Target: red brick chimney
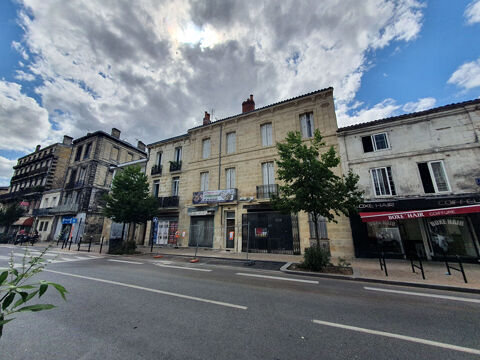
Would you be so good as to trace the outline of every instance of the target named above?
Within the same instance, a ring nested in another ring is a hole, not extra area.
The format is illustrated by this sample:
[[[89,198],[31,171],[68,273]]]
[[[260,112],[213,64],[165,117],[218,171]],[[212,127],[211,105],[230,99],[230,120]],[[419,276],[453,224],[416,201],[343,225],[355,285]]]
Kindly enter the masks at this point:
[[[206,125],[211,123],[210,119],[210,115],[206,110],[205,113],[203,120],[203,125]]]
[[[251,111],[255,110],[255,103],[253,99],[253,95],[251,94],[249,99],[245,100],[247,101],[242,102],[242,113],[250,112]]]

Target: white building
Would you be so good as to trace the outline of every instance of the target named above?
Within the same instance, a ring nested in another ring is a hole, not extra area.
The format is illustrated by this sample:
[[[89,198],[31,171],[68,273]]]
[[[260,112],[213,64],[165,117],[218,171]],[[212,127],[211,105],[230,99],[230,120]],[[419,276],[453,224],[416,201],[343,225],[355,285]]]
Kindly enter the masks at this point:
[[[360,176],[359,186],[365,193],[358,215],[350,217],[356,257],[375,257],[378,250],[387,252],[391,256],[401,256],[418,255],[428,259],[443,258],[443,254],[461,256],[467,259],[479,259],[480,213],[480,99],[423,111],[346,127],[338,129],[340,154],[344,171],[351,170]]]

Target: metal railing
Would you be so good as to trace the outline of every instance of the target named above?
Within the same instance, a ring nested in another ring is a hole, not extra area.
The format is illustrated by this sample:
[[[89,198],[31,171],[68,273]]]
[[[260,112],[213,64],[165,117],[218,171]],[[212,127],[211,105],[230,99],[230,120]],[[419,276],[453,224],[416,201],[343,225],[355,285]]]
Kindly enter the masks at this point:
[[[86,184],[85,183],[84,181],[78,181],[76,182],[70,182],[65,185],[65,189],[74,189],[82,187]]]
[[[162,173],[162,165],[153,165],[151,169],[151,175],[161,175]]]
[[[63,213],[71,213],[78,212],[79,208],[79,204],[77,203],[67,203],[69,204],[64,204],[50,209],[50,213],[54,214]]]
[[[179,197],[177,196],[172,196],[168,197],[157,197],[158,205],[161,208],[175,208],[179,206]]]
[[[171,161],[170,164],[170,172],[179,171],[181,170],[182,162],[183,161]]]
[[[32,214],[34,216],[45,216],[50,215],[52,214],[51,210],[53,209],[49,207],[50,208],[45,208],[33,209]]]
[[[271,198],[272,195],[277,195],[278,193],[278,184],[269,184],[267,185],[260,185],[256,187],[257,198],[260,199],[267,199]]]

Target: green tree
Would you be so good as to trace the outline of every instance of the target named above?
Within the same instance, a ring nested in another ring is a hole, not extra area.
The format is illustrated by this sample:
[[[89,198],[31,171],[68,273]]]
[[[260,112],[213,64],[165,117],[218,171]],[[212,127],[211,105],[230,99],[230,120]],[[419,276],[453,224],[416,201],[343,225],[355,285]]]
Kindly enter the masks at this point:
[[[317,129],[311,141],[303,141],[300,132],[289,132],[285,141],[276,144],[280,158],[276,161],[278,168],[278,179],[283,181],[284,185],[279,186],[279,194],[272,197],[272,204],[275,209],[285,212],[295,212],[304,211],[311,214],[314,225],[317,246],[321,245],[318,230],[318,219],[323,216],[327,221],[336,222],[335,215],[339,216],[342,213],[347,216],[354,211],[362,200],[362,192],[357,189],[358,176],[351,172],[344,176],[337,176],[334,171],[341,161],[337,156],[333,145],[320,155],[320,151],[326,145],[320,133]]]
[[[105,196],[106,203],[103,211],[104,215],[110,218],[117,223],[123,223],[122,232],[122,242],[124,237],[125,223],[141,224],[155,216],[158,206],[156,199],[149,194],[149,186],[147,181],[147,177],[141,170],[140,166],[128,166],[116,175],[113,180],[110,193]]]
[[[3,232],[7,233],[8,232],[8,228],[24,214],[24,209],[20,206],[17,204],[12,204],[2,209],[0,209],[0,225],[5,227],[5,231]]]

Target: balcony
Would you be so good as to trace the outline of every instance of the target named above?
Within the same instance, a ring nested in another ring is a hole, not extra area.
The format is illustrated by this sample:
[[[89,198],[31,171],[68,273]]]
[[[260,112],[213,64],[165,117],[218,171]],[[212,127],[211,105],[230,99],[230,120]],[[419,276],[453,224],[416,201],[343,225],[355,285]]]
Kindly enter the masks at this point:
[[[178,208],[179,202],[179,197],[177,196],[172,196],[168,197],[157,197],[158,205],[161,208]]]
[[[85,184],[85,182],[83,181],[79,181],[75,182],[71,181],[65,185],[65,189],[76,189],[84,186]]]
[[[59,205],[59,206],[52,208],[48,209],[50,210],[50,214],[72,213],[74,213],[78,212],[79,208],[79,204],[72,203],[68,203],[68,204]],[[42,210],[44,209],[39,209]]]
[[[170,161],[170,172],[181,171],[182,161]]]
[[[154,165],[153,167],[152,165],[151,171],[151,175],[161,175],[162,173],[162,165]],[[171,169],[170,171],[172,171]]]
[[[257,199],[270,199],[273,195],[277,195],[278,193],[278,184],[269,184],[267,185],[261,185],[256,187]]]
[[[20,174],[16,175],[11,178],[11,181],[16,181],[16,180],[24,178],[38,174],[43,173],[48,171],[48,167],[46,166],[36,169]]]

